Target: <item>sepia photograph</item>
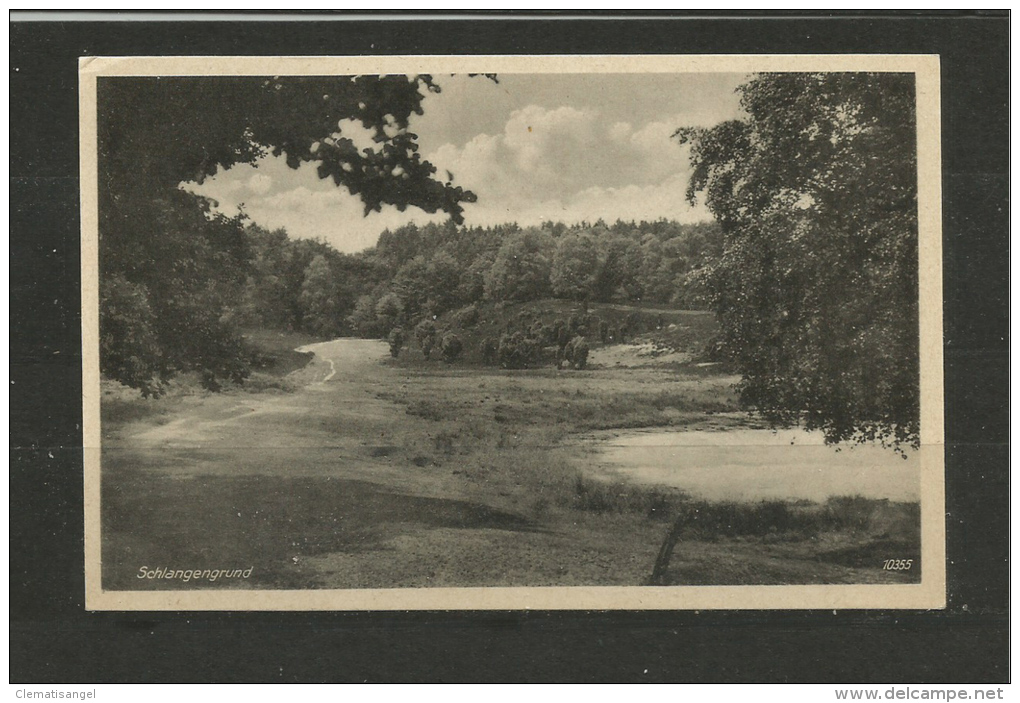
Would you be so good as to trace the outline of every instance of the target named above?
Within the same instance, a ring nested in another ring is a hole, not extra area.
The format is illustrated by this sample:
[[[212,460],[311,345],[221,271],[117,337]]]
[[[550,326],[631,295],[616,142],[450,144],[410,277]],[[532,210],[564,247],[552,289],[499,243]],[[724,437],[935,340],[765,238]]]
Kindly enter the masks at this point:
[[[939,61],[934,56],[231,57],[91,58],[80,61],[83,372],[87,607],[94,610],[205,610],[939,608],[945,605],[945,567]]]

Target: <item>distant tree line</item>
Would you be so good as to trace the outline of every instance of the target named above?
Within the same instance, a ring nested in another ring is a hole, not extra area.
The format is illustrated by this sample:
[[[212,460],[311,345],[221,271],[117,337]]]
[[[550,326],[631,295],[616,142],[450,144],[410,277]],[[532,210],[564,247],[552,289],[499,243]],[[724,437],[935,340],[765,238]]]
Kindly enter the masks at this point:
[[[455,310],[458,324],[469,328],[478,320],[478,304],[520,302],[557,298],[591,302],[646,302],[702,309],[709,303],[699,274],[719,254],[720,230],[715,224],[683,224],[662,220],[653,222],[627,222],[566,225],[557,222],[524,229],[512,224],[481,228],[447,224],[409,225],[382,233],[376,246],[358,254],[342,254],[321,241],[290,239],[284,230],[269,231],[253,223],[244,229],[243,243],[247,256],[237,301],[229,317],[240,326],[287,329],[322,336],[348,335],[383,338],[399,327],[399,349],[417,326]]]
[[[185,346],[174,355],[200,357],[203,382],[212,389],[225,379],[242,380],[247,374],[256,351],[245,347],[243,332],[247,327],[286,330],[323,337],[348,336],[388,338],[397,353],[411,340],[441,351],[444,359],[451,362],[462,354],[460,339],[443,340],[442,329],[433,340],[416,336],[416,327],[455,310],[458,325],[473,326],[480,304],[522,302],[551,298],[590,302],[645,302],[703,309],[709,303],[700,273],[719,255],[721,230],[713,223],[683,224],[671,221],[562,224],[551,222],[525,229],[513,224],[483,227],[458,226],[452,220],[442,224],[408,225],[382,233],[376,246],[356,254],[343,254],[322,240],[292,239],[284,229],[269,230],[240,216],[230,219],[212,212],[210,203],[180,191],[181,205],[167,209],[169,225],[192,236],[166,240],[169,244],[189,243],[196,251],[186,258],[174,251],[180,272],[153,296],[164,277],[155,275],[160,257],[154,257],[145,290],[118,275],[104,281],[104,339],[116,339],[105,354],[107,375],[152,393],[173,372],[144,366],[148,359],[162,359],[167,342],[157,345],[150,340],[161,316],[181,322],[168,342]],[[524,367],[536,359],[537,340],[524,329],[520,335],[494,340],[494,362],[509,367]],[[187,316],[175,309],[171,316],[157,308],[159,301],[188,305]],[[171,291],[187,275],[187,297]],[[599,329],[585,332],[596,340]]]
[[[384,336],[395,325],[410,326],[417,321],[483,302],[526,302],[550,297],[595,302],[649,302],[701,309],[710,304],[698,273],[721,252],[721,230],[713,223],[688,225],[662,220],[638,223],[618,221],[614,225],[546,223],[539,227],[519,228],[515,223],[490,227],[458,227],[453,224],[410,225],[383,232],[376,246],[355,257],[371,275],[359,286],[363,293],[354,300],[345,299],[339,307],[350,306],[350,312],[343,319],[349,333],[365,336]]]

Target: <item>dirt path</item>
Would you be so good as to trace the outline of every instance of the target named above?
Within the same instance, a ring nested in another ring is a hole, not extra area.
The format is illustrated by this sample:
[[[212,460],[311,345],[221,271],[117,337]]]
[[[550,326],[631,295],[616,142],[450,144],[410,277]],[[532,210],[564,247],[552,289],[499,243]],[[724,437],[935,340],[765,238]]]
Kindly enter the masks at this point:
[[[223,448],[339,447],[358,446],[365,439],[359,431],[372,420],[391,417],[399,409],[373,396],[370,390],[379,383],[378,376],[388,370],[378,364],[385,354],[385,344],[370,340],[335,340],[301,348],[316,355],[310,364],[293,375],[302,386],[291,394],[233,394],[211,395],[187,399],[182,413],[168,423],[154,427],[146,423],[127,427],[119,434],[122,445],[155,449],[200,448],[215,450]],[[237,474],[238,468],[228,460],[222,470]],[[256,468],[247,466],[240,469],[242,473]]]

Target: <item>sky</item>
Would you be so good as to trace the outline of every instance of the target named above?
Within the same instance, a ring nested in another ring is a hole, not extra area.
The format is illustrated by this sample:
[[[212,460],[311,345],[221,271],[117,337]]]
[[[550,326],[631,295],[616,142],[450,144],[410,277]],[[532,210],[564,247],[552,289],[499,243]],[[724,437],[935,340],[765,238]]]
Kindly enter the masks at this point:
[[[689,223],[711,219],[703,205],[690,206],[683,197],[690,171],[687,150],[670,137],[680,126],[708,126],[740,116],[739,98],[734,89],[748,77],[743,74],[700,74],[501,74],[498,84],[481,77],[435,76],[443,92],[425,97],[423,115],[414,117],[409,128],[418,135],[422,155],[440,170],[454,173],[454,183],[474,192],[479,202],[465,205],[465,224],[483,226],[513,221],[525,227],[550,220],[562,222],[672,219]],[[356,252],[375,245],[380,232],[411,222],[443,221],[446,214],[430,215],[412,206],[402,213],[390,206],[366,217],[360,200],[328,181],[319,180],[311,163],[292,171],[281,159],[270,156],[253,165],[238,165],[188,189],[217,200],[220,211],[233,216],[241,203],[252,221],[271,229],[284,227],[293,238],[321,238],[343,252]],[[345,136],[361,127],[344,126]]]

